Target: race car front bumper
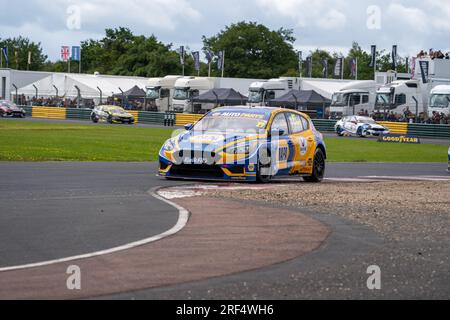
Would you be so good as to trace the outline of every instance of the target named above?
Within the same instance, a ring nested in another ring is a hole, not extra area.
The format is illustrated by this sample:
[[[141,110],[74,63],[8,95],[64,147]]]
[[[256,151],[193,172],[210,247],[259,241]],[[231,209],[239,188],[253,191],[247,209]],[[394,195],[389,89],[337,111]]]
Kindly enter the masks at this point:
[[[160,157],[160,162],[159,175],[166,178],[189,179],[211,180],[234,181],[256,181],[257,171],[257,167],[255,163],[249,161],[244,164],[192,164],[188,163],[176,164],[163,157]]]

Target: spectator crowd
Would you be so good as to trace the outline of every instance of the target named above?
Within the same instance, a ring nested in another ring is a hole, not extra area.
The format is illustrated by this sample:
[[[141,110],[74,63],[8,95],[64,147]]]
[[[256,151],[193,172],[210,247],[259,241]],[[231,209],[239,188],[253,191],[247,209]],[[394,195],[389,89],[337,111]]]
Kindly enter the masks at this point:
[[[435,51],[432,49],[431,48],[428,52],[423,50],[422,50],[418,53],[417,58],[423,59],[425,58],[429,58],[433,60],[436,59],[450,59],[450,54],[448,51],[445,55],[441,50]]]

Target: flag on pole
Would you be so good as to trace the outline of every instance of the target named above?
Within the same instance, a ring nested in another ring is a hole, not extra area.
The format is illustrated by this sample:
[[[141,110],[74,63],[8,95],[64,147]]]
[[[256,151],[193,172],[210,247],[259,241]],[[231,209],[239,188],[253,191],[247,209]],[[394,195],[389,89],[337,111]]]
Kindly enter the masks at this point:
[[[61,60],[65,62],[67,62],[69,59],[69,46],[62,46],[61,49]]]
[[[428,83],[429,69],[429,61],[419,61],[420,69],[421,71],[422,81],[424,84]]]
[[[185,50],[184,46],[180,46],[179,52],[180,56],[180,61],[181,65],[183,65],[184,67],[185,63]]]
[[[350,63],[349,61],[350,67],[351,77],[355,77],[356,79],[357,71],[357,60],[354,58],[350,59]]]
[[[6,65],[7,69],[9,65],[8,49],[8,47],[3,47],[2,49],[2,53],[5,59]]]
[[[204,52],[206,59],[208,63],[208,64],[212,62],[214,56],[210,49],[205,49]]]
[[[194,61],[194,66],[196,71],[200,71],[200,52],[198,51],[194,52],[192,52],[192,54]]]
[[[334,68],[333,75],[333,77],[338,79],[341,78],[342,78],[343,66],[343,58],[337,58]]]
[[[393,45],[392,52],[392,68],[393,70],[397,70],[397,45]]]
[[[323,74],[323,78],[328,78],[328,61],[329,60],[326,59],[322,60],[322,64],[323,68],[322,72]]]
[[[371,60],[369,66],[370,67],[375,68],[376,66],[376,45],[372,45],[371,48]]]
[[[313,60],[312,61],[312,56],[308,56],[306,59],[308,73],[308,77],[311,78],[312,78],[312,72],[313,68],[312,64]]]
[[[217,55],[218,59],[217,62],[217,66],[218,70],[223,70],[224,64],[224,51],[219,51],[219,53]]]
[[[81,50],[80,46],[72,46],[71,55],[71,60],[76,61],[80,61],[81,57]]]
[[[411,59],[410,66],[410,73],[412,74],[412,78],[413,80],[415,76],[416,66],[416,62],[417,58],[416,57],[412,57]]]
[[[302,51],[299,51],[298,54],[298,65],[300,73],[300,77],[302,74],[302,66],[303,62],[302,55]]]

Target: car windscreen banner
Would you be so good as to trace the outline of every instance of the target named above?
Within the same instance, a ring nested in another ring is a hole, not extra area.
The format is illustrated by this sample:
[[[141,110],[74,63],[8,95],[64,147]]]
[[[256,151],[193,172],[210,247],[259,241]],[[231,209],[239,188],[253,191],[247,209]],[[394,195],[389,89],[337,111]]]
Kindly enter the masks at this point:
[[[419,144],[421,143],[419,138],[415,136],[408,135],[394,134],[390,134],[386,135],[383,135],[379,137],[378,142],[390,143],[411,144]]]

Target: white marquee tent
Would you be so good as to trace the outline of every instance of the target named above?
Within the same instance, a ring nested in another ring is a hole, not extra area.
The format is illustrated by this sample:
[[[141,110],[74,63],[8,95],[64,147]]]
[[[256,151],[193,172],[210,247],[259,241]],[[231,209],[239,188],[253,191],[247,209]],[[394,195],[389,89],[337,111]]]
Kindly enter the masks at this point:
[[[36,95],[36,87],[38,97],[46,97],[55,96],[58,90],[58,97],[71,98],[76,98],[78,95],[77,87],[78,87],[82,98],[89,99],[99,100],[101,96],[105,98],[128,90],[135,86],[145,89],[148,79],[140,77],[129,77],[81,74],[55,73],[26,86],[18,89],[18,94],[31,97]]]

